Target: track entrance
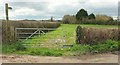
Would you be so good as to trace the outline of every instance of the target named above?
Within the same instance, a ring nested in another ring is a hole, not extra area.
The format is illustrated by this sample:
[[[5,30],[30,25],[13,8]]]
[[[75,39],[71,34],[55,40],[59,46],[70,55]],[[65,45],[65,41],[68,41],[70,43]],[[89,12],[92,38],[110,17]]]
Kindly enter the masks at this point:
[[[65,30],[61,28],[16,28],[16,35],[18,39],[22,42],[23,42],[23,46],[24,45],[27,47],[64,47],[62,48],[67,47],[72,47],[74,42],[68,42],[70,39],[73,40],[72,38],[74,37],[69,37],[65,35]]]

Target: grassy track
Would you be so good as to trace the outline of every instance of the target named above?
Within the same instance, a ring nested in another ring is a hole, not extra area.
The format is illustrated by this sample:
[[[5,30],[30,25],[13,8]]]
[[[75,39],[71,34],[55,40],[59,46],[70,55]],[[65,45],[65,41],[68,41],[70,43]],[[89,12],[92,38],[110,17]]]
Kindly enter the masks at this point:
[[[35,38],[27,40],[25,43],[26,45],[26,43],[29,44],[38,44],[44,46],[51,47],[55,47],[53,46],[58,47],[59,47],[63,44],[74,44],[75,43],[76,29],[76,27],[79,25],[73,24],[62,24],[58,29],[53,31],[49,32],[46,34],[45,35],[41,34],[39,38],[39,36],[35,36]],[[117,26],[107,25],[87,25],[81,24],[82,27],[87,27],[102,28],[117,28]]]
[[[30,44],[40,44],[41,46],[50,47],[61,47],[63,43],[64,44],[74,44],[75,42],[75,37],[76,33],[75,35],[76,32],[75,32],[77,25],[66,25],[64,24],[62,25],[56,30],[49,32],[48,33],[44,35],[45,34],[41,34],[39,38],[39,36],[34,36],[37,38],[30,39],[25,42],[25,43]]]

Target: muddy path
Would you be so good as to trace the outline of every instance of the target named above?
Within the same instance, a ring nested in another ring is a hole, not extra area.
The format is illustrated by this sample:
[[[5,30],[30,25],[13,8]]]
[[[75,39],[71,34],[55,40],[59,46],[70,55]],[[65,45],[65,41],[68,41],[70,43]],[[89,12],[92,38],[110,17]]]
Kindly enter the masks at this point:
[[[5,63],[118,63],[118,55],[112,54],[99,54],[95,55],[84,55],[78,56],[64,57],[57,57],[43,56],[38,56],[24,55],[4,55],[0,56],[2,58],[2,62]]]

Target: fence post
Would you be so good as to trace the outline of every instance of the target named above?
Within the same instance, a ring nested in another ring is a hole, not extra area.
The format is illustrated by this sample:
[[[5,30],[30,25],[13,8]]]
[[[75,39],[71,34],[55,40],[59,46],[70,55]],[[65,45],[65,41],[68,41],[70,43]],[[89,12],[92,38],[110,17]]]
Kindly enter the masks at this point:
[[[10,42],[15,42],[17,40],[16,35],[16,31],[14,26],[11,26],[10,29]]]
[[[39,38],[40,36],[40,28],[39,30]]]

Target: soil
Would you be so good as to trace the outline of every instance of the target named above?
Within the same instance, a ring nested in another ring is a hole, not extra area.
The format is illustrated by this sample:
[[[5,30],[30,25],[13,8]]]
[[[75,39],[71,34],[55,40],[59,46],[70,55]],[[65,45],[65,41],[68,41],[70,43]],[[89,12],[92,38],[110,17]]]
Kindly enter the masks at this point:
[[[38,56],[24,55],[1,55],[0,58],[2,58],[2,62],[5,63],[118,63],[118,55],[114,54],[98,54],[96,55],[86,55],[76,56],[58,57],[44,56]]]

